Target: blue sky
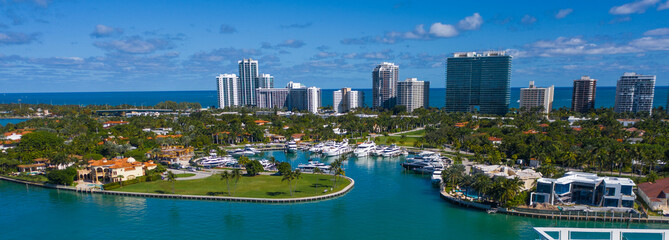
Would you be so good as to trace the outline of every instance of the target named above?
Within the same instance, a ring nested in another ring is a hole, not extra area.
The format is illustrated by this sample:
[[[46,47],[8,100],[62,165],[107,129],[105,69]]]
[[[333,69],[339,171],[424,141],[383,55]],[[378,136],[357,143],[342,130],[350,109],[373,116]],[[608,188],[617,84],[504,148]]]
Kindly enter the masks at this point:
[[[598,86],[614,86],[617,78],[624,72],[635,72],[659,76],[657,85],[667,85],[669,78],[669,0],[541,1],[262,1],[152,1],[0,0],[0,92],[132,91],[149,90],[215,90],[215,75],[223,73],[237,73],[237,60],[250,57],[260,60],[260,72],[273,74],[276,87],[292,81],[323,88],[370,88],[372,67],[381,62],[394,62],[400,66],[400,79],[414,77],[431,82],[433,87],[445,87],[445,58],[455,51],[505,50],[513,56],[512,87],[526,86],[529,80],[541,85],[571,86],[572,80],[586,74],[599,80]]]

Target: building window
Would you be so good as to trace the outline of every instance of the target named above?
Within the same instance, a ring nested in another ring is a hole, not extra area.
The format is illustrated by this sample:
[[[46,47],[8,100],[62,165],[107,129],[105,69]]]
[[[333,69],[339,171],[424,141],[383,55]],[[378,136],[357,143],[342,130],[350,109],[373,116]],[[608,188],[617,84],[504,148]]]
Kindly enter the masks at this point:
[[[608,188],[607,186],[606,191],[606,196],[615,196],[615,188]]]
[[[604,206],[605,207],[617,207],[618,205],[618,199],[605,199]]]
[[[622,203],[622,207],[624,207],[633,208],[634,206],[634,201],[630,200],[623,200]]]

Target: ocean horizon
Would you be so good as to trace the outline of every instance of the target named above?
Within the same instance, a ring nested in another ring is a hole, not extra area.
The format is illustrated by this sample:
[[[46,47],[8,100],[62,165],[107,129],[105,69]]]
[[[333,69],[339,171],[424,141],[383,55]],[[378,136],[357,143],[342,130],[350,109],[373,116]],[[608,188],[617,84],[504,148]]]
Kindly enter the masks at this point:
[[[189,91],[121,91],[99,92],[49,92],[27,93],[0,93],[0,104],[15,103],[69,105],[110,105],[115,106],[125,104],[137,106],[151,106],[164,101],[187,102],[198,102],[204,107],[217,106],[217,95],[215,90],[191,90]],[[616,86],[609,87],[598,87],[595,104],[597,108],[604,107],[614,107]],[[555,109],[562,107],[571,107],[572,87],[555,87],[553,107]],[[429,106],[439,108],[445,107],[445,88],[431,88],[429,96]],[[656,86],[655,90],[654,107],[662,106],[666,107],[669,90],[669,86]],[[321,103],[323,107],[332,105],[332,98],[333,92],[340,89],[321,89]],[[511,88],[510,107],[517,108],[521,87]],[[364,92],[364,101],[367,106],[371,106],[372,89],[359,89],[352,89]]]

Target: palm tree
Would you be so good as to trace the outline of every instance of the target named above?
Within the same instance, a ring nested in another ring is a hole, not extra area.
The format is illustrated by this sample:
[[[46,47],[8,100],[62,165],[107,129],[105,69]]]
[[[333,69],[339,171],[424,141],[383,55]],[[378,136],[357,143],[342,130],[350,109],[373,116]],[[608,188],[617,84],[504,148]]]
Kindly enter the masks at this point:
[[[298,180],[302,178],[300,169],[296,169],[292,174],[294,178],[295,182],[295,187],[297,190],[297,186]]]
[[[296,179],[295,178],[295,176],[294,171],[291,171],[284,174],[283,175],[282,181],[288,181],[289,189],[291,197],[293,196],[292,187],[292,180]]]
[[[233,195],[235,194],[238,181],[239,181],[242,176],[242,173],[240,169],[234,169],[231,174],[230,178],[234,180],[234,184]]]
[[[444,171],[442,173],[442,178],[444,182],[445,183],[450,183],[450,187],[455,187],[462,177],[465,169],[463,165],[453,165],[448,168]]]
[[[313,173],[316,174],[323,174],[324,172],[323,170],[317,167],[315,169],[314,167]]]
[[[493,183],[491,178],[484,174],[476,174],[474,178],[474,182],[472,186],[477,192],[479,197],[484,196],[488,196],[491,190],[492,186]]]
[[[172,183],[172,186],[173,194],[175,194],[175,187],[176,177],[176,173],[175,175],[172,171],[168,171],[167,176],[167,180]]]
[[[345,159],[346,161],[346,157],[345,156],[341,156],[341,157],[337,159],[332,163],[330,164],[330,168],[332,175],[333,173],[333,179],[334,185],[336,188],[337,174],[338,169],[341,169],[342,164]],[[343,170],[342,171],[343,173]]]
[[[230,187],[229,182],[232,177],[232,173],[231,175],[230,172],[226,170],[227,171],[223,171],[220,175],[221,180],[225,180],[226,182],[227,188],[227,192],[229,196],[230,194]]]
[[[497,178],[495,182],[495,189],[494,191],[496,196],[496,200],[501,203],[505,205],[517,195],[522,189],[522,181],[517,178],[511,179],[501,178]]]
[[[345,174],[345,173],[344,169],[339,166],[340,167],[337,167],[334,171],[335,177],[334,188],[338,187],[337,186],[337,182],[338,178],[339,175],[344,176]]]

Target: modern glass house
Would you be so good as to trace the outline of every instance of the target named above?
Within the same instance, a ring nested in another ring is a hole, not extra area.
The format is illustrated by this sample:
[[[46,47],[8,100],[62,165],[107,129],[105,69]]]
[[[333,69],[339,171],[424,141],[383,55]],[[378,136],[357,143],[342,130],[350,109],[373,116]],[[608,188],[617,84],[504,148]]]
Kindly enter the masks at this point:
[[[482,53],[470,52],[454,53],[453,57],[447,58],[446,75],[446,91],[445,108],[447,112],[477,112],[483,114],[505,115],[508,111],[510,100],[510,90],[511,68],[512,57],[507,55],[505,51],[489,51]]]
[[[636,196],[632,190],[635,184],[630,178],[606,177],[598,177],[595,173],[567,172],[564,177],[556,179],[546,178],[541,178],[537,180],[537,190],[531,194],[530,206],[535,203],[562,204],[568,205],[572,204],[597,206],[602,207],[622,207],[633,208]]]

